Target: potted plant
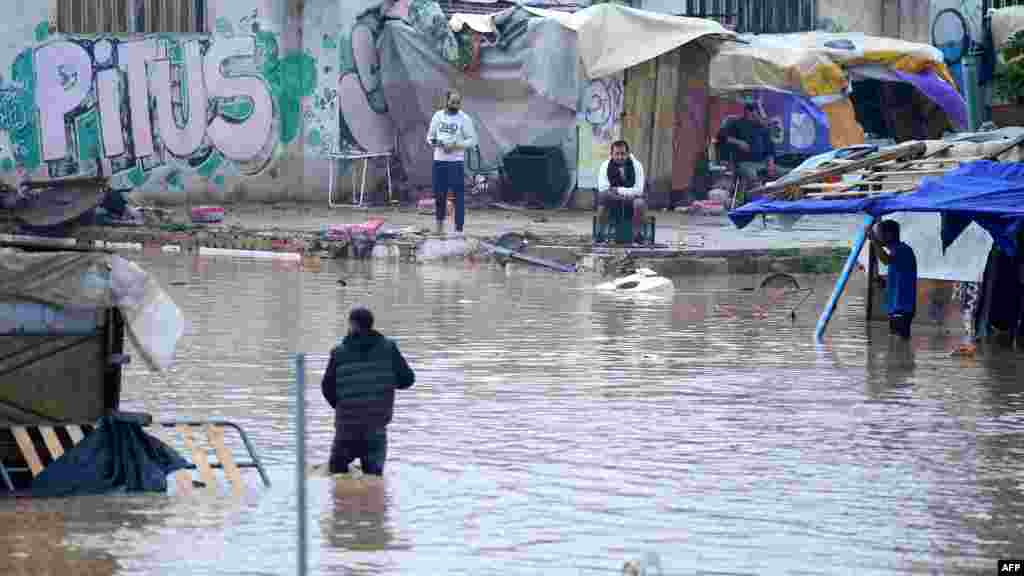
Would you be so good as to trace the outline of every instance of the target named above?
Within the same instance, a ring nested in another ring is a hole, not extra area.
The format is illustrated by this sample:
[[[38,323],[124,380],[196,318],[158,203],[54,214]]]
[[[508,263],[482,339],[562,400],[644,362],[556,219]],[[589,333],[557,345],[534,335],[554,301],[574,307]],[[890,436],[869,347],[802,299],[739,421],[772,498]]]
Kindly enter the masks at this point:
[[[994,99],[1000,103],[993,103],[992,110],[992,119],[998,126],[1024,126],[1024,31],[1018,31],[1011,36],[1000,51],[1000,70],[996,75],[994,85]]]

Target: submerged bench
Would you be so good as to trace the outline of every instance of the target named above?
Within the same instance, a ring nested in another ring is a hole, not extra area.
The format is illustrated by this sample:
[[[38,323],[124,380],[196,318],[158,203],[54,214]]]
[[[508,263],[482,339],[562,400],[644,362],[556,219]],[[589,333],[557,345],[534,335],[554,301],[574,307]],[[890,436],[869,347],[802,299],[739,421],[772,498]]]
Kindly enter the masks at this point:
[[[213,469],[220,469],[234,492],[238,493],[244,488],[240,468],[256,468],[264,485],[269,488],[271,482],[248,436],[238,424],[224,420],[173,420],[153,423],[143,428],[147,433],[184,454],[196,467],[201,482],[194,482],[194,470],[180,470],[174,473],[178,494],[189,495],[197,484],[209,491],[216,491],[217,480]],[[12,493],[15,489],[10,472],[30,472],[33,478],[38,476],[48,464],[56,460],[94,431],[96,427],[91,424],[49,424],[28,426],[11,426],[6,428],[13,436],[26,466],[8,467],[0,458],[0,481]],[[225,442],[226,429],[236,430],[249,456],[249,461],[237,461]],[[211,448],[216,459],[210,458]]]

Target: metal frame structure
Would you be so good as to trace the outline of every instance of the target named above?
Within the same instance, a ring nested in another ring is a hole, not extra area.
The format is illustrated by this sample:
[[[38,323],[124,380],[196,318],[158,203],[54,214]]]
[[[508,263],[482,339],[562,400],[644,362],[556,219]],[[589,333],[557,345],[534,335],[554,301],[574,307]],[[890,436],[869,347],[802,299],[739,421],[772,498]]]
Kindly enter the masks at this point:
[[[270,487],[271,482],[254,446],[241,426],[233,422],[225,420],[171,420],[169,421],[153,422],[144,428],[156,426],[167,429],[175,429],[181,426],[198,427],[213,426],[225,429],[230,428],[237,432],[249,456],[249,461],[233,462],[239,468],[256,468],[265,487]],[[9,492],[14,492],[15,488],[10,476],[10,472],[32,472],[31,463],[27,466],[8,467],[0,459],[0,479]],[[94,432],[96,428],[96,424],[78,424],[60,423],[58,424],[41,424],[37,426],[24,426],[20,428],[36,428],[45,426],[51,428],[57,428],[63,426],[74,426],[83,431],[85,436]],[[226,466],[222,461],[207,464],[210,468],[223,470]],[[77,443],[71,433],[73,445]],[[52,449],[47,445],[51,452],[51,456],[55,456]]]

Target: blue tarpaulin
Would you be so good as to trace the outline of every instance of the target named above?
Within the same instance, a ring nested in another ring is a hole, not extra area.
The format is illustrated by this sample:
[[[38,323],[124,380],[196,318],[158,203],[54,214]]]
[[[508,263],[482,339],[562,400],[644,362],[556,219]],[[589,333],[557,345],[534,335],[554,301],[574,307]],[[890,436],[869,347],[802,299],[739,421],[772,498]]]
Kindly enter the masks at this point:
[[[899,212],[936,212],[942,215],[941,239],[944,251],[973,222],[987,230],[1001,249],[1012,255],[1016,253],[1016,238],[1024,223],[1024,163],[977,161],[962,166],[940,177],[924,179],[915,192],[907,194],[884,194],[865,198],[832,200],[818,200],[810,199],[791,201],[766,199],[753,202],[729,213],[729,217],[738,228],[744,228],[759,214],[790,214],[811,215],[864,213],[877,217]]]

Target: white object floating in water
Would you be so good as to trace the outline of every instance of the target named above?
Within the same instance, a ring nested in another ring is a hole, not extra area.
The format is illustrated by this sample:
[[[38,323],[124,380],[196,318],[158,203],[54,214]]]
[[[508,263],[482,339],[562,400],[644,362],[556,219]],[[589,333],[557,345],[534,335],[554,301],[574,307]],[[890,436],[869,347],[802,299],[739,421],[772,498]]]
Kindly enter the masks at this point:
[[[180,253],[182,248],[178,245],[163,245],[161,248],[162,252],[167,253]]]
[[[648,268],[639,268],[631,275],[616,279],[610,282],[603,283],[597,286],[597,290],[622,293],[658,292],[667,291],[674,291],[674,285],[671,280]]]
[[[280,252],[249,250],[221,249],[219,248],[199,247],[199,256],[229,256],[243,258],[266,259],[275,259],[293,261],[301,261],[301,254],[296,252]]]
[[[144,246],[140,243],[126,242],[119,242],[96,240],[93,245],[98,248],[103,248],[113,250],[142,250]]]

